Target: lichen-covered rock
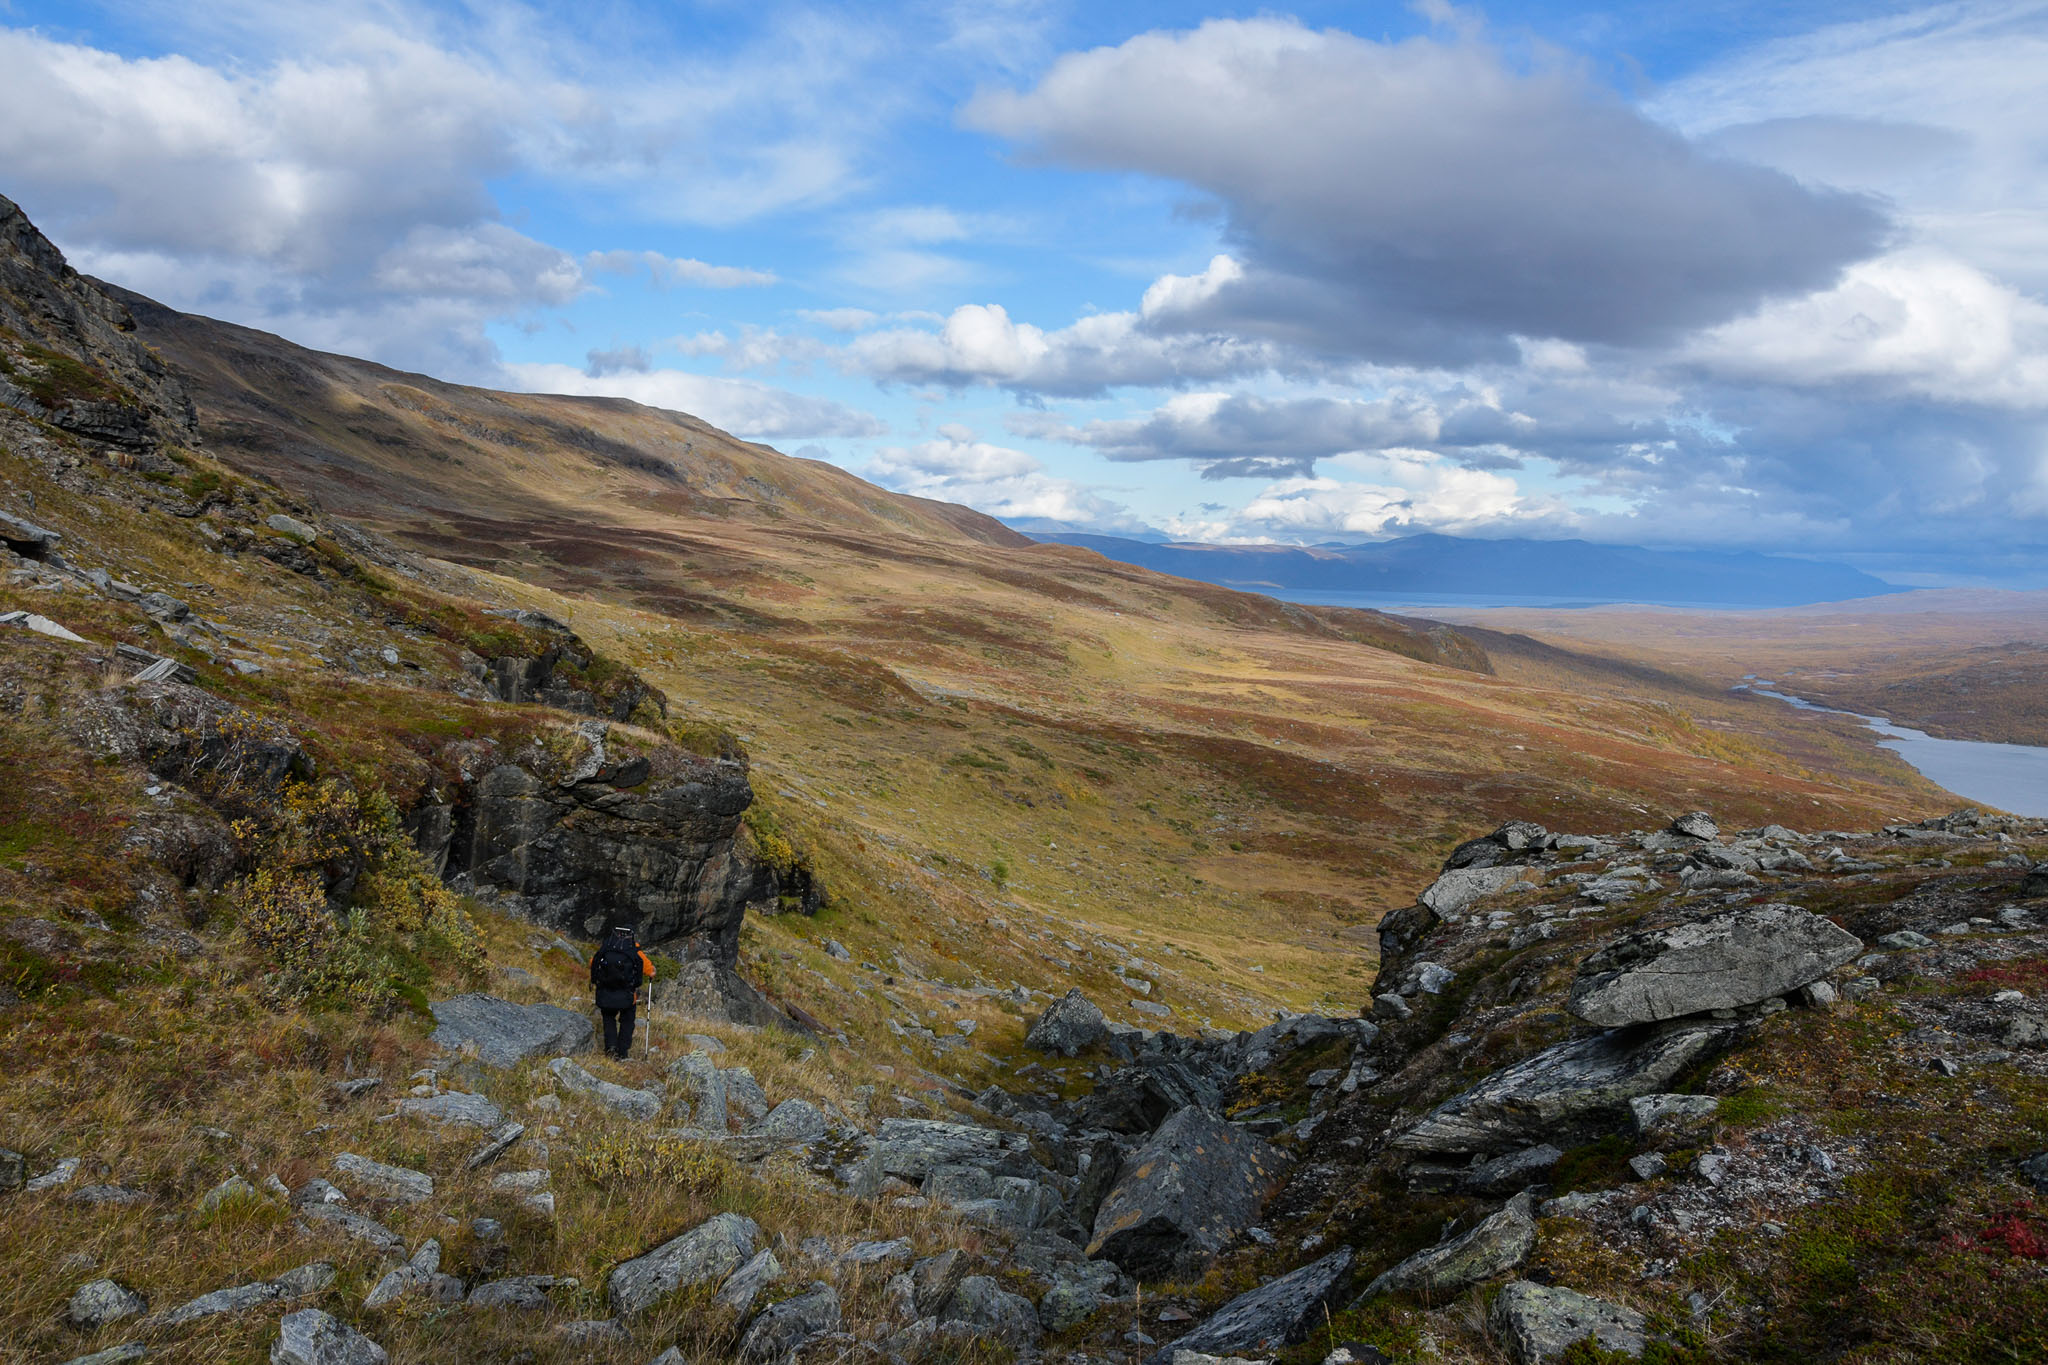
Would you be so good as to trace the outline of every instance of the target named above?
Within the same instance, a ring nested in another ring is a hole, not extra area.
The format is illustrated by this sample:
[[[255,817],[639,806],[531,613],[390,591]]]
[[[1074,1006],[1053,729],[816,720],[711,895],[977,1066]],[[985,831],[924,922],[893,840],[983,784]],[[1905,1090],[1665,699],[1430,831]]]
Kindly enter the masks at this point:
[[[755,1255],[761,1233],[757,1223],[740,1215],[724,1212],[643,1255],[620,1264],[610,1274],[606,1292],[615,1317],[628,1318],[638,1314],[681,1287],[723,1281]]]
[[[1595,952],[1581,967],[1570,990],[1569,1009],[1587,1022],[1605,1026],[1652,1023],[1703,1012],[1751,1005],[1793,992],[1853,959],[1864,949],[1861,940],[1827,920],[1792,905],[1774,904],[1736,909],[1686,924],[1629,935]]]
[[[942,1324],[954,1324],[976,1336],[1011,1347],[1023,1347],[1035,1343],[1042,1333],[1038,1313],[1028,1299],[1005,1290],[992,1278],[985,1276],[967,1276],[938,1315]]]
[[[1126,1164],[1097,1214],[1088,1255],[1106,1257],[1133,1274],[1164,1272],[1214,1254],[1235,1234],[1253,1223],[1286,1168],[1286,1156],[1260,1139],[1200,1109],[1190,1107],[1172,1116]]]
[[[470,1093],[450,1091],[438,1095],[400,1098],[397,1111],[403,1115],[423,1118],[444,1124],[461,1124],[494,1130],[504,1122],[504,1115],[497,1105],[484,1096]]]
[[[1664,1090],[1687,1068],[1724,1048],[1737,1034],[1732,1024],[1685,1020],[1646,1030],[1617,1029],[1555,1045],[1500,1071],[1443,1104],[1389,1142],[1393,1148],[1417,1152],[1498,1153],[1548,1140],[1565,1146],[1631,1122],[1630,1100]]]
[[[92,1331],[108,1324],[143,1313],[147,1308],[147,1301],[140,1293],[109,1278],[102,1278],[83,1284],[71,1295],[65,1314],[65,1320],[73,1327],[83,1331]]]
[[[742,1317],[750,1312],[756,1299],[768,1286],[781,1280],[784,1274],[783,1268],[771,1250],[762,1249],[727,1278],[716,1294],[715,1301]]]
[[[477,1060],[491,1067],[508,1068],[530,1059],[578,1054],[590,1050],[595,1032],[588,1016],[549,1004],[521,1005],[479,992],[432,1003],[431,1008],[437,1026],[428,1041],[452,1052],[474,1051]]]
[[[1505,1286],[1495,1298],[1488,1319],[1492,1331],[1518,1365],[1545,1365],[1562,1357],[1573,1345],[1590,1339],[1600,1350],[1640,1358],[1645,1350],[1645,1315],[1562,1287],[1517,1280]]]
[[[739,1353],[742,1360],[753,1362],[782,1360],[815,1337],[838,1330],[841,1322],[841,1307],[837,1291],[824,1281],[817,1281],[804,1293],[773,1305],[753,1319],[741,1341]]]
[[[1465,867],[1444,872],[1419,897],[1419,902],[1445,921],[1456,922],[1478,901],[1500,894],[1528,881],[1533,873],[1520,866],[1493,867]]]
[[[351,1153],[342,1153],[333,1160],[332,1169],[339,1175],[372,1196],[404,1203],[423,1202],[434,1197],[435,1185],[431,1175],[413,1169],[379,1162]]]
[[[1105,1015],[1077,989],[1073,988],[1047,1008],[1031,1026],[1025,1040],[1026,1046],[1036,1051],[1072,1057],[1102,1039],[1108,1031]]]
[[[285,1316],[280,1323],[279,1334],[269,1350],[270,1365],[387,1365],[388,1355],[382,1347],[360,1332],[317,1309],[303,1309]]]
[[[1508,1272],[1524,1262],[1535,1247],[1536,1235],[1532,1193],[1524,1192],[1508,1202],[1504,1207],[1461,1234],[1406,1259],[1376,1278],[1359,1298],[1360,1303],[1390,1291],[1436,1295],[1449,1294]]]
[[[1182,1350],[1214,1355],[1253,1353],[1268,1356],[1305,1338],[1322,1319],[1325,1306],[1339,1293],[1349,1276],[1353,1252],[1342,1247],[1312,1263],[1235,1298],[1192,1331],[1152,1357],[1153,1362],[1163,1362]]]

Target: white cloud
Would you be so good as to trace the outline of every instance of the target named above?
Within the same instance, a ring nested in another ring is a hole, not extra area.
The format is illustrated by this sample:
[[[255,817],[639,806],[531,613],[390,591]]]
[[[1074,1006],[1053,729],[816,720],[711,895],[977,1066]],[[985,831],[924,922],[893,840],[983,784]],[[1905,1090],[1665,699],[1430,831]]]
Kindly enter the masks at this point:
[[[851,307],[840,307],[831,309],[809,310],[799,310],[797,315],[806,320],[836,332],[851,333],[865,330],[879,321],[879,315],[869,310]]]
[[[1125,508],[1076,482],[1049,475],[1041,461],[1027,453],[977,440],[971,431],[950,423],[939,438],[907,447],[885,447],[858,473],[887,487],[919,496],[962,503],[994,516],[1020,521],[1040,520],[1121,529],[1137,529],[1137,524]]]
[[[624,275],[645,272],[654,283],[663,286],[689,286],[718,289],[766,286],[778,283],[780,279],[774,272],[740,267],[711,265],[697,259],[670,257],[655,251],[612,250],[590,253],[586,258],[586,267],[595,272]]]
[[[1529,521],[1552,510],[1524,498],[1514,479],[1501,474],[1457,467],[1426,451],[1389,451],[1375,456],[1349,458],[1337,461],[1365,479],[1341,480],[1329,477],[1294,478],[1274,482],[1230,518],[1239,539],[1258,534],[1285,539],[1311,539],[1332,534],[1378,536],[1429,531],[1456,533],[1498,528],[1505,521]]]
[[[705,376],[671,369],[625,370],[593,375],[564,364],[523,363],[504,367],[513,387],[529,392],[590,395],[624,398],[650,406],[690,414],[743,438],[768,441],[813,437],[871,437],[885,434],[887,426],[874,416],[826,399],[796,394],[750,380]]]

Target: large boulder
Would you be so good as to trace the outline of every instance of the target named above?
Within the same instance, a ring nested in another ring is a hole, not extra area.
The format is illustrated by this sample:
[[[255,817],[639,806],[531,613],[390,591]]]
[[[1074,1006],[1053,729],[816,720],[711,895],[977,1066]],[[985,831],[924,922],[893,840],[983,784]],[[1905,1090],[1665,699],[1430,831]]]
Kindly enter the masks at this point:
[[[91,1281],[79,1287],[70,1298],[64,1317],[69,1325],[82,1331],[92,1331],[111,1323],[143,1313],[147,1308],[147,1301],[140,1293],[111,1279],[103,1278]]]
[[[1543,1285],[1524,1280],[1509,1283],[1496,1296],[1488,1317],[1493,1334],[1519,1365],[1545,1365],[1562,1357],[1572,1346],[1589,1339],[1602,1351],[1640,1358],[1645,1350],[1645,1315],[1562,1287]]]
[[[727,965],[704,957],[683,963],[676,975],[651,988],[652,1001],[665,1015],[671,1013],[690,1018],[734,1023],[756,1027],[778,1027],[804,1031],[801,1025]]]
[[[760,1229],[750,1218],[725,1212],[641,1256],[618,1265],[608,1277],[607,1296],[614,1315],[626,1319],[645,1310],[680,1287],[721,1282],[751,1259],[758,1248]]]
[[[1630,1103],[1635,1097],[1667,1091],[1681,1073],[1730,1044],[1736,1034],[1735,1025],[1688,1019],[1648,1029],[1619,1029],[1557,1044],[1496,1073],[1443,1104],[1390,1141],[1393,1148],[1423,1153],[1502,1153],[1551,1140],[1563,1146],[1623,1127],[1632,1120]]]
[[[1628,935],[1602,948],[1583,963],[1571,989],[1569,1007],[1582,1020],[1604,1026],[1652,1023],[1687,1015],[1754,1004],[1795,991],[1853,959],[1864,950],[1861,940],[1824,918],[1791,905],[1773,904],[1737,909],[1686,924]]]
[[[432,1003],[431,1008],[437,1027],[428,1040],[449,1051],[466,1052],[473,1049],[476,1059],[491,1067],[507,1068],[533,1058],[549,1058],[585,1052],[593,1045],[594,1027],[586,1015],[548,1004],[521,1005],[486,994],[472,993]]]
[[[1133,1274],[1168,1273],[1214,1255],[1234,1235],[1255,1221],[1285,1168],[1286,1156],[1255,1136],[1200,1109],[1191,1107],[1171,1116],[1126,1164],[1097,1214],[1087,1254],[1108,1258]]]
[[[1461,1234],[1406,1259],[1376,1278],[1360,1296],[1360,1303],[1384,1293],[1405,1292],[1429,1295],[1448,1295],[1507,1272],[1522,1264],[1534,1249],[1537,1230],[1533,1212],[1534,1194],[1525,1190],[1492,1215]]]
[[[622,742],[603,722],[591,721],[559,732],[569,743],[549,748],[540,744],[481,774],[445,827],[427,831],[423,841],[461,888],[496,893],[531,919],[576,934],[595,937],[622,915],[634,922],[644,943],[681,940],[687,956],[708,958],[729,969],[737,960],[739,924],[758,877],[734,846],[740,817],[753,798],[745,766],[737,761],[704,759],[667,744],[627,759]]]
[[[1028,1161],[1029,1138],[1024,1134],[940,1120],[892,1119],[882,1122],[866,1161],[864,1184],[876,1184],[887,1175],[918,1183],[940,1166],[972,1166],[984,1169],[1010,1169]]]
[[[1212,1355],[1270,1355],[1305,1338],[1323,1318],[1325,1306],[1337,1295],[1348,1277],[1354,1253],[1348,1248],[1341,1248],[1316,1261],[1235,1298],[1199,1326],[1152,1357],[1153,1365],[1163,1365],[1181,1350]]]
[[[271,1365],[386,1365],[388,1354],[375,1341],[318,1309],[304,1309],[287,1315],[280,1321],[278,1337],[271,1346],[269,1357]]]
[[[969,1276],[962,1279],[957,1289],[939,1314],[940,1321],[963,1333],[1015,1348],[1029,1346],[1037,1341],[1042,1331],[1038,1313],[1028,1299],[1006,1290],[993,1277]]]
[[[1037,1051],[1072,1057],[1102,1039],[1109,1030],[1105,1016],[1078,988],[1074,988],[1050,1006],[1031,1026],[1025,1040],[1026,1046]]]
[[[1529,880],[1533,874],[1528,868],[1511,866],[1465,867],[1444,872],[1419,897],[1419,902],[1445,921],[1458,922],[1476,902],[1510,890]]]

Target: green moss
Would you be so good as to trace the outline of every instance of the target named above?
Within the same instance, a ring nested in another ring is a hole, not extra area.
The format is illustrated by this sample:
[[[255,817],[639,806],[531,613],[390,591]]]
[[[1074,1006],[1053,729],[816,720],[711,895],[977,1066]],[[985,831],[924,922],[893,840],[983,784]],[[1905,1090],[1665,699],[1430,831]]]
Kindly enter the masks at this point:
[[[1631,1177],[1627,1162],[1636,1152],[1637,1144],[1625,1136],[1611,1135],[1565,1152],[1554,1170],[1551,1181],[1553,1192],[1558,1195],[1579,1191],[1610,1188]]]
[[[1747,1128],[1763,1124],[1792,1112],[1793,1107],[1776,1089],[1758,1085],[1721,1099],[1717,1111],[1718,1121],[1739,1128]]]

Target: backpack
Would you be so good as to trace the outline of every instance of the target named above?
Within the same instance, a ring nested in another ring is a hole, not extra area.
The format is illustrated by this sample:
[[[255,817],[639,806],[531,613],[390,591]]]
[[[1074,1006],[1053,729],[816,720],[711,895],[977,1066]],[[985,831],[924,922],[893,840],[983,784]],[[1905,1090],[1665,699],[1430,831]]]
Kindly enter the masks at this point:
[[[642,979],[644,968],[639,954],[627,943],[611,939],[600,949],[592,963],[591,978],[594,985],[600,989],[623,990],[636,990]]]

